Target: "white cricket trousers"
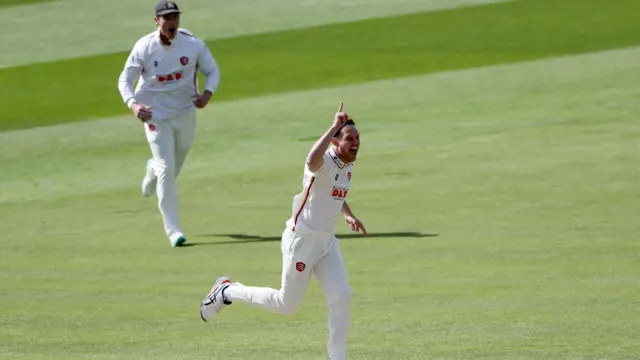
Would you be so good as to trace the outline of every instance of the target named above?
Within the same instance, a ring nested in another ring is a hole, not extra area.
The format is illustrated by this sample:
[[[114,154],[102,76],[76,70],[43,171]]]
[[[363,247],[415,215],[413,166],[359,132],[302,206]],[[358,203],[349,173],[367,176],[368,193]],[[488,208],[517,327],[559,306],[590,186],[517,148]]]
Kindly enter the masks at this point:
[[[342,360],[346,359],[347,341],[347,336],[350,319],[350,311],[351,293],[342,256],[339,246],[339,240],[334,236],[301,236],[286,228],[282,236],[281,247],[283,259],[281,286],[278,290],[266,287],[254,287],[246,286],[240,283],[234,283],[224,292],[229,301],[241,301],[250,303],[261,308],[285,314],[293,314],[299,307],[303,299],[312,274],[316,277],[325,296],[328,308],[329,339],[327,349],[331,360]]]
[[[181,231],[179,218],[176,179],[182,168],[193,141],[196,123],[196,112],[193,110],[177,117],[148,122],[145,126],[146,137],[149,143],[152,155],[152,168],[157,178],[156,190],[159,209],[163,218],[165,233],[170,238]]]

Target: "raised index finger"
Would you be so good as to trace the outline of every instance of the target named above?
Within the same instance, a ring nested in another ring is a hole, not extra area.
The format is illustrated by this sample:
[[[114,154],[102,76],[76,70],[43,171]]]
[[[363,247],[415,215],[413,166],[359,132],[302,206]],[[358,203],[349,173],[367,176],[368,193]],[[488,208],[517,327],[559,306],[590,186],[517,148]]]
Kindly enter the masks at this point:
[[[342,112],[343,108],[343,102],[341,102],[339,108],[338,112]]]

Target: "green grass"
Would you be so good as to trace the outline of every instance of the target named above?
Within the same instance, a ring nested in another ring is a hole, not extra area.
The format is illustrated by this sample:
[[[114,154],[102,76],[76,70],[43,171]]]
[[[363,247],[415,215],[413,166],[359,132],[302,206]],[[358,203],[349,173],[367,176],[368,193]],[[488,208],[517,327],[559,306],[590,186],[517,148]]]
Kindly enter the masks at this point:
[[[0,8],[2,8],[20,5],[34,4],[39,3],[55,1],[56,0],[1,0],[0,3]]]
[[[223,83],[214,105],[200,111],[196,139],[178,183],[183,227],[192,246],[173,250],[164,236],[155,198],[143,198],[138,187],[149,152],[140,123],[127,114],[117,95],[116,80],[126,54],[122,53],[0,70],[4,93],[0,105],[0,131],[0,235],[0,359],[205,359],[209,358],[325,360],[326,310],[320,287],[314,281],[298,314],[285,317],[236,303],[212,323],[199,320],[199,303],[217,276],[225,274],[248,285],[279,286],[281,262],[278,238],[290,213],[292,196],[301,190],[302,162],[315,138],[325,131],[340,100],[356,119],[363,138],[348,202],[370,231],[371,238],[349,237],[345,223],[337,227],[354,297],[348,359],[530,360],[539,359],[621,360],[636,359],[640,336],[637,290],[640,279],[637,208],[640,201],[637,104],[640,93],[638,6],[635,1],[524,0],[510,3],[339,24],[210,41],[213,51],[223,67]],[[267,14],[255,24],[269,24]]]
[[[29,16],[24,16],[25,7],[16,7],[3,10],[4,21],[0,23],[0,32],[10,32],[13,36],[0,38],[0,48],[9,49],[0,53],[0,68],[110,53],[129,50],[136,36],[150,32],[154,27],[152,9],[156,2],[116,0],[106,2],[78,0],[66,0],[29,7]],[[224,0],[189,0],[180,4],[183,13],[182,24],[203,38],[211,40],[265,32],[285,30],[389,16],[431,11],[499,2],[504,0],[431,0],[427,1],[405,0],[371,0],[364,2],[360,0],[343,0],[339,2],[320,0],[301,1],[297,0],[273,0],[266,2],[251,0],[244,1]],[[118,8],[118,26],[113,26],[113,19],[102,14],[113,13],[114,6]],[[43,23],[49,24],[47,31],[38,31]],[[104,37],[104,31],[109,28],[109,37]]]
[[[291,197],[300,190],[302,160],[313,141],[304,139],[319,135],[326,127],[338,101],[344,100],[348,111],[358,119],[363,139],[361,156],[354,171],[350,203],[372,234],[415,232],[433,236],[402,236],[343,239],[342,247],[354,296],[349,359],[634,359],[639,345],[637,294],[639,275],[637,238],[638,170],[636,100],[640,94],[640,50],[636,49],[391,80],[226,102],[200,112],[196,143],[179,181],[183,225],[195,246],[172,250],[164,236],[154,199],[142,198],[138,186],[148,152],[139,124],[127,117],[0,133],[0,215],[0,233],[4,234],[0,263],[0,357],[15,359],[205,359],[216,358],[325,360],[326,318],[323,296],[314,281],[298,314],[286,318],[241,304],[233,304],[212,325],[200,322],[198,306],[215,277],[223,273],[247,284],[278,286],[280,277],[280,258],[278,241],[242,241],[224,234],[277,238],[291,209]],[[339,224],[338,233],[347,234],[345,224]]]
[[[512,62],[623,47],[640,44],[639,12],[637,2],[630,0],[605,1],[601,0],[523,0],[515,2],[369,20],[218,40],[209,43],[222,69],[222,82],[214,101],[237,99],[279,92],[356,83],[373,80]],[[106,55],[4,69],[0,70],[0,81],[12,90],[0,100],[0,106],[7,110],[2,117],[1,130],[22,128],[124,114],[127,110],[122,103],[116,87],[117,77],[128,53]],[[28,111],[15,104],[29,104]]]

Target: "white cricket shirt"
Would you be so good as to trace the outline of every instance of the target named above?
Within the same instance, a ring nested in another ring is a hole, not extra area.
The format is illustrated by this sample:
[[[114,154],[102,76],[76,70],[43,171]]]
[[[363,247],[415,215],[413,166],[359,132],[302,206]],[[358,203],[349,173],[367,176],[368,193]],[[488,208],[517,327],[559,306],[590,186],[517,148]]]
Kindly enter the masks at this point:
[[[193,101],[198,94],[197,72],[201,71],[207,78],[205,89],[214,92],[217,88],[220,76],[217,64],[206,44],[201,40],[193,36],[188,30],[178,28],[178,32],[169,46],[163,44],[160,38],[159,31],[155,31],[140,38],[135,44],[119,77],[118,87],[123,100],[129,107],[134,102],[150,106],[153,120],[159,120],[177,116],[195,108]],[[136,80],[139,80],[134,92],[133,86]]]
[[[305,166],[303,181],[303,191],[293,198],[291,218],[286,222],[287,228],[300,234],[334,235],[336,223],[340,217],[343,204],[350,189],[351,175],[353,164],[341,162],[332,147],[324,153],[324,166],[314,174]]]

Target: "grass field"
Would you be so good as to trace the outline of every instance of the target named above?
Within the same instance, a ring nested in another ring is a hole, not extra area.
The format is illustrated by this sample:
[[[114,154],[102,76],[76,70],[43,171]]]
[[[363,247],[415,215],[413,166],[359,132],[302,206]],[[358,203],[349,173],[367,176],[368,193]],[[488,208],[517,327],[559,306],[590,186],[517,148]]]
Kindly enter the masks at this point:
[[[637,0],[618,0],[619,6],[599,0],[583,0],[578,7],[573,0],[536,0],[507,2],[442,11],[404,15],[214,40],[209,43],[224,73],[216,100],[230,100],[284,92],[444,71],[596,51],[640,44],[640,12],[627,11]],[[123,114],[121,99],[113,84],[113,75],[120,72],[130,49],[121,52],[0,69],[0,82],[13,90],[0,99],[0,107],[14,110],[6,112],[0,129],[11,129]],[[26,112],[12,104],[28,103],[34,97],[40,100]]]
[[[290,212],[292,196],[300,191],[302,162],[314,140],[326,129],[340,100],[359,123],[363,144],[354,173],[350,204],[372,235],[369,239],[351,234],[343,222],[337,227],[354,297],[349,359],[529,360],[534,359],[638,359],[640,344],[638,212],[640,202],[637,103],[640,94],[640,36],[636,1],[523,0],[510,2],[446,1],[375,0],[375,6],[356,1],[275,1],[273,6],[304,14],[295,21],[286,15],[280,25],[271,12],[258,13],[256,1],[220,1],[208,5],[219,23],[205,26],[203,10],[193,16],[223,65],[223,82],[214,102],[200,113],[196,141],[178,183],[183,226],[191,246],[173,249],[166,240],[155,201],[141,196],[139,185],[149,153],[142,129],[119,102],[115,81],[129,46],[143,31],[103,40],[113,55],[91,47],[75,29],[93,16],[75,0],[61,0],[1,9],[0,14],[30,14],[20,27],[38,37],[43,29],[24,25],[78,3],[77,25],[55,28],[65,40],[49,57],[33,57],[32,64],[14,61],[30,51],[26,44],[4,51],[0,76],[4,89],[0,128],[0,232],[5,236],[0,253],[0,359],[325,359],[326,311],[322,294],[315,280],[299,313],[285,317],[235,303],[210,324],[200,321],[198,305],[216,277],[225,274],[248,285],[279,286],[280,275],[279,235]],[[143,22],[156,1],[113,1],[113,8],[138,9],[123,18]],[[238,18],[256,19],[252,29],[239,29]],[[59,78],[59,69],[69,69],[78,79]],[[206,2],[183,0],[185,7],[197,8]],[[341,9],[338,20],[327,15]],[[96,75],[97,66],[112,65]],[[182,25],[191,29],[187,13]],[[46,81],[39,73],[55,74]],[[213,33],[224,28],[228,37]]]

